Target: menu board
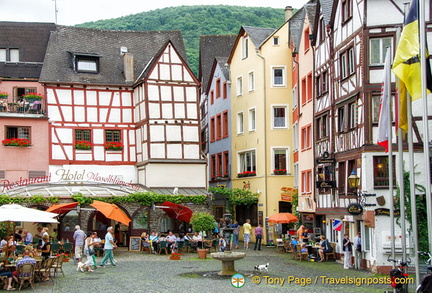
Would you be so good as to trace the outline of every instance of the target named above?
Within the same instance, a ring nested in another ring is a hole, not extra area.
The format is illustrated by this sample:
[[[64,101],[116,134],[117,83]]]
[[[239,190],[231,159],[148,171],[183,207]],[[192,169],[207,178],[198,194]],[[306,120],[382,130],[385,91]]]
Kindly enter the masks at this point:
[[[140,251],[141,249],[141,238],[139,237],[130,237],[129,246],[129,251]]]

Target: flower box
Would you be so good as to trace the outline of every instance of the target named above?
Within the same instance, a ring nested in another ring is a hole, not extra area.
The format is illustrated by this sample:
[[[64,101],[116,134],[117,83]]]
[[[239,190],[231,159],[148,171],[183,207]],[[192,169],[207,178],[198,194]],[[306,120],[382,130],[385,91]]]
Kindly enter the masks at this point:
[[[171,259],[169,260],[180,260],[181,258],[181,254],[179,253],[172,253],[169,258]]]
[[[75,146],[76,149],[79,150],[90,150],[92,146],[90,142],[88,141],[76,141]]]
[[[104,146],[106,150],[122,150],[124,146],[123,145],[121,142],[106,142]]]
[[[32,101],[41,100],[45,98],[42,94],[34,93],[29,93],[22,96],[22,97],[28,101]]]
[[[0,92],[0,99],[7,99],[8,97],[8,93],[6,92]]]
[[[2,140],[3,145],[6,146],[11,146],[24,147],[28,147],[32,144],[31,143],[28,139],[20,138],[12,138],[8,139]]]
[[[285,169],[276,169],[273,171],[274,175],[285,175],[287,174],[287,170]]]
[[[245,171],[241,173],[239,173],[237,174],[238,178],[245,177],[256,176],[256,171]]]

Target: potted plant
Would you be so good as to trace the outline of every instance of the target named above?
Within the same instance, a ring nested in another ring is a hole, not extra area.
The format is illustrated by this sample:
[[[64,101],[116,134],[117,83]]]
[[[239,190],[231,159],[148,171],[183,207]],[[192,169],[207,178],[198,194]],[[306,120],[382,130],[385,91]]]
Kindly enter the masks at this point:
[[[45,96],[42,96],[44,95],[37,93],[35,93],[31,92],[33,93],[28,93],[24,95],[23,94],[23,98],[27,100],[28,101],[32,101],[41,100],[45,98]]]
[[[0,92],[0,99],[7,99],[8,97],[8,93],[6,92]]]
[[[205,232],[213,230],[214,226],[214,217],[210,213],[202,212],[194,212],[191,218],[190,223],[193,227],[194,231],[199,232],[203,235],[203,232]],[[199,258],[205,259],[207,256],[208,250],[204,248],[204,241],[202,241],[202,244],[201,249],[197,248],[197,253],[198,251]]]
[[[170,260],[180,260],[181,256],[181,254],[177,252],[173,252],[170,256]]]
[[[75,148],[79,150],[87,150],[91,149],[91,143],[88,141],[76,141],[75,144]]]

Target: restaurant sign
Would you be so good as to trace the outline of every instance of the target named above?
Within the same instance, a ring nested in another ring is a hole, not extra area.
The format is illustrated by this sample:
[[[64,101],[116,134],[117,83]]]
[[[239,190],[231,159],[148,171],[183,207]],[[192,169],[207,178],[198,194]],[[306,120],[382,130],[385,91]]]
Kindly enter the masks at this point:
[[[360,204],[356,203],[350,203],[347,208],[347,212],[352,215],[361,215],[363,212],[363,208]]]
[[[316,184],[317,188],[336,188],[336,181],[316,181]]]
[[[375,215],[381,215],[390,216],[390,209],[384,208],[377,208],[379,209],[375,209]],[[394,210],[394,215],[395,217],[399,217],[400,215],[400,211],[401,210],[398,209]]]
[[[282,187],[281,190],[281,201],[292,202],[293,198],[293,196],[297,194],[298,193],[298,189],[287,187]]]

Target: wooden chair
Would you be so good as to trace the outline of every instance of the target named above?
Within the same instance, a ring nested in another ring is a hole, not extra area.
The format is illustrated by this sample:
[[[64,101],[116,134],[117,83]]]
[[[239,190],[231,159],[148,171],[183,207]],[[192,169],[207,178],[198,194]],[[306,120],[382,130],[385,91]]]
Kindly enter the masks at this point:
[[[19,289],[20,291],[25,282],[28,282],[33,290],[34,290],[34,282],[35,270],[35,266],[32,264],[24,264],[18,267],[18,275]]]
[[[290,245],[293,255],[293,260],[300,260],[300,255],[293,243],[288,244]]]
[[[301,252],[301,245],[299,244],[298,243],[296,247],[300,257],[300,259],[299,257],[300,261],[304,260],[308,260],[309,259],[309,255],[307,250],[306,248],[306,252]]]
[[[168,248],[167,241],[160,241],[159,245],[158,254],[160,254],[162,250],[164,250],[167,256],[168,254]]]
[[[143,252],[148,251],[150,255],[152,252],[151,246],[149,242],[146,242],[141,240],[142,242],[142,253],[145,253]]]
[[[1,288],[7,285],[7,282],[8,276],[0,276],[0,288]]]
[[[328,261],[329,258],[334,258],[332,259],[336,260],[336,253],[335,255],[336,249],[336,243],[332,242],[330,244],[332,248],[332,252],[326,253],[325,254],[325,261]]]
[[[56,258],[52,266],[52,267],[54,270],[54,278],[59,269],[62,274],[64,278],[64,273],[62,269],[63,261],[65,257],[65,254],[63,253]]]
[[[285,248],[284,244],[283,239],[279,238],[277,239],[276,240],[276,250],[277,252],[281,252],[283,253],[285,252]]]
[[[50,257],[42,263],[41,267],[39,268],[35,271],[38,278],[42,280],[47,279],[47,278],[52,280],[52,278],[50,278],[50,273],[55,260],[57,259],[54,257]]]

